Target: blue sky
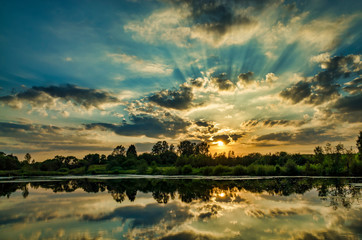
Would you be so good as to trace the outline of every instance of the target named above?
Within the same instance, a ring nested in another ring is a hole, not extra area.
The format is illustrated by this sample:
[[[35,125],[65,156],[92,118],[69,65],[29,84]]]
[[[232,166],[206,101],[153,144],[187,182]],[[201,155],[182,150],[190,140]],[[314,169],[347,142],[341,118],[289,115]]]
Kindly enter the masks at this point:
[[[234,151],[238,154],[282,151],[309,153],[316,146],[331,142],[354,146],[357,134],[361,129],[361,17],[362,4],[358,1],[284,1],[274,0],[252,1],[174,1],[1,1],[0,16],[0,107],[0,148],[7,153],[23,154],[29,152],[41,159],[58,154],[80,155],[90,152],[109,153],[114,146],[136,143],[139,152],[148,151],[153,144],[161,139],[173,143],[183,140],[208,141],[212,146],[212,151]],[[224,147],[212,143],[223,141]]]

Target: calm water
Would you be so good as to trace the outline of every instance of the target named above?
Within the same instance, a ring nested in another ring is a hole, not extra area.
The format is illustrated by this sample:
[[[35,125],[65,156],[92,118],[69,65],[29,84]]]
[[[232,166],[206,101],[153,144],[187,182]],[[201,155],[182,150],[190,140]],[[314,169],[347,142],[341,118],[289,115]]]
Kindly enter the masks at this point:
[[[225,178],[217,179],[179,179],[120,177],[104,177],[76,178],[0,179],[0,239],[362,239],[361,178],[347,179],[319,178],[229,179]]]

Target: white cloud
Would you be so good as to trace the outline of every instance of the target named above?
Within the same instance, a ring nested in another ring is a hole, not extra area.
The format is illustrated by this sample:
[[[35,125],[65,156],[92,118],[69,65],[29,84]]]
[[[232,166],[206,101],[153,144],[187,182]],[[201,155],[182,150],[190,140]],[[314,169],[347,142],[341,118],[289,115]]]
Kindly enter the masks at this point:
[[[107,55],[113,62],[117,63],[121,63],[128,64],[129,69],[133,70],[131,71],[139,72],[155,74],[163,74],[168,75],[172,73],[173,69],[168,65],[151,61],[141,59],[136,56],[129,55],[122,53],[108,53]]]

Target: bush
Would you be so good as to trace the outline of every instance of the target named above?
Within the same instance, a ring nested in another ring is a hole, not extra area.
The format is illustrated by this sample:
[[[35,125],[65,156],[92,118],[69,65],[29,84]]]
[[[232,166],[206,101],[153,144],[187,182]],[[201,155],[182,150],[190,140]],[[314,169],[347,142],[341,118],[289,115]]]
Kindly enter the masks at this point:
[[[167,175],[178,175],[179,173],[179,169],[175,167],[169,167],[165,169],[164,174]],[[181,171],[182,173],[182,170]]]
[[[224,175],[227,171],[227,168],[225,166],[219,165],[215,167],[213,171],[213,175],[218,176]]]
[[[287,163],[285,164],[286,170],[286,174],[289,175],[297,175],[298,173],[297,165],[296,164],[292,159],[288,159]]]
[[[192,173],[192,169],[191,165],[186,165],[184,166],[183,166],[182,170],[182,174],[187,175],[191,174]]]
[[[233,175],[237,176],[246,175],[247,173],[247,171],[245,167],[240,165],[237,165],[237,166],[233,168],[232,173]]]
[[[137,174],[146,174],[148,169],[148,166],[146,161],[144,159],[141,163],[141,164],[138,165],[137,170]]]
[[[151,174],[153,175],[157,175],[162,174],[162,172],[157,166],[153,165],[151,170]]]
[[[208,166],[206,167],[204,167],[200,169],[201,174],[205,176],[211,176],[213,172],[213,168]]]

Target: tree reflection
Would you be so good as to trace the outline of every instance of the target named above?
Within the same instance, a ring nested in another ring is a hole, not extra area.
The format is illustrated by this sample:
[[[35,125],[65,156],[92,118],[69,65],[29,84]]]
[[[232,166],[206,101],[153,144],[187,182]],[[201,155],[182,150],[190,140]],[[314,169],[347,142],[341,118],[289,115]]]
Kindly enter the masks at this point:
[[[110,180],[88,179],[78,179],[57,181],[35,182],[28,183],[20,182],[12,182],[0,183],[0,197],[5,196],[9,198],[11,194],[18,190],[22,191],[22,195],[25,199],[29,194],[29,186],[35,189],[39,188],[50,189],[55,193],[60,192],[72,192],[78,189],[82,189],[86,192],[93,193],[108,191],[115,201],[122,203],[127,198],[131,201],[135,200],[138,192],[148,193],[152,193],[153,198],[160,204],[164,204],[168,203],[170,199],[175,199],[176,195],[182,201],[186,203],[190,203],[197,200],[206,202],[210,201],[212,197],[222,193],[222,198],[226,201],[233,199],[237,199],[237,193],[241,191],[247,191],[253,193],[266,193],[270,195],[284,196],[288,196],[292,194],[303,194],[313,189],[318,190],[318,195],[322,200],[329,201],[330,206],[335,210],[339,207],[350,208],[354,202],[359,200],[361,194],[359,188],[349,183],[359,181],[359,179],[331,179],[295,178],[276,178],[274,179],[256,179],[233,181],[222,181],[187,179],[124,179]]]

